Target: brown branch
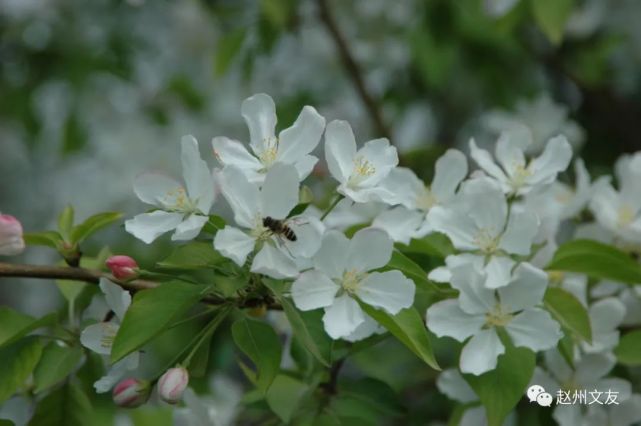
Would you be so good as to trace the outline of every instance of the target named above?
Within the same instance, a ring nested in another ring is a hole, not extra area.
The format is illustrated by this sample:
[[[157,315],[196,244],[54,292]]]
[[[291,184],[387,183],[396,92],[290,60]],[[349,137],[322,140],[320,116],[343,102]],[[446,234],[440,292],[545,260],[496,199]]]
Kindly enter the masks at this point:
[[[327,0],[317,0],[320,18],[326,27],[332,38],[338,51],[340,58],[345,69],[352,81],[360,98],[372,120],[377,132],[383,137],[387,138],[392,144],[391,137],[391,133],[384,121],[379,107],[377,102],[371,94],[367,90],[361,70],[350,50],[346,40],[336,22],[328,5]]]
[[[60,279],[85,282],[93,284],[98,284],[101,278],[106,278],[123,288],[134,292],[158,287],[160,284],[156,282],[138,279],[134,280],[126,281],[119,280],[109,274],[104,273],[100,271],[77,267],[66,267],[37,265],[4,263],[0,262],[0,277],[16,277],[46,279]],[[240,301],[237,299],[227,299],[211,295],[207,295],[202,300],[203,303],[214,305],[219,305],[229,303],[237,303],[238,308],[252,308],[261,306],[261,304],[265,304],[262,300],[248,299]],[[275,303],[268,303],[267,308],[275,310],[283,309],[280,305]]]

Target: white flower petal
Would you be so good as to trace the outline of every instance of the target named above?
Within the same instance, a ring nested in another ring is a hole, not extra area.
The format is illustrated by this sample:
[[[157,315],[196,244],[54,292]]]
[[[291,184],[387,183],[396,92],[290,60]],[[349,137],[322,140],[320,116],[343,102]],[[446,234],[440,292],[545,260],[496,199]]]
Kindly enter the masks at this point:
[[[336,339],[346,337],[353,333],[365,320],[365,315],[358,303],[346,294],[335,299],[333,304],[325,309],[325,313],[323,319],[325,330],[331,338]]]
[[[501,134],[496,144],[495,152],[497,161],[498,161],[506,172],[511,175],[515,170],[525,167],[526,163],[524,152],[530,141],[519,132],[511,131],[504,131]]]
[[[474,264],[464,264],[450,269],[452,274],[451,281],[452,287],[459,290],[459,300],[461,309],[470,314],[485,314],[493,309],[497,302],[494,290],[489,289],[484,287],[485,277],[477,269]]]
[[[81,344],[94,352],[104,355],[110,355],[113,341],[119,329],[119,325],[111,322],[101,322],[99,323],[93,324],[85,328],[80,335],[80,340]]]
[[[465,380],[458,370],[452,368],[443,371],[437,378],[436,383],[438,390],[453,400],[463,403],[478,401],[479,398],[470,386]]]
[[[350,241],[346,261],[346,269],[350,270],[354,269],[357,271],[367,271],[379,268],[385,266],[391,258],[393,247],[393,242],[386,232],[379,229],[370,228],[366,228],[356,232]]]
[[[311,258],[319,249],[321,244],[324,226],[317,218],[308,216],[295,216],[287,220],[287,225],[296,235],[296,241],[284,240],[284,244],[293,256],[300,257]]]
[[[535,351],[550,349],[554,347],[563,336],[560,326],[550,315],[548,312],[538,308],[530,308],[515,316],[504,328],[510,336],[515,346],[527,347]]]
[[[296,263],[280,249],[270,244],[265,244],[255,257],[252,263],[251,272],[263,274],[275,279],[292,278],[296,277],[299,273]]]
[[[275,136],[275,128],[277,120],[274,102],[270,96],[260,93],[246,99],[241,106],[241,113],[245,120],[250,132],[250,144],[255,153],[258,155],[263,151],[265,141],[269,140]]]
[[[547,287],[548,279],[546,273],[528,263],[521,263],[514,271],[512,283],[506,287],[500,288],[498,291],[501,304],[506,311],[511,313],[515,312],[538,305],[542,302]]]
[[[94,388],[96,391],[96,393],[105,393],[110,391],[120,380],[124,378],[127,373],[128,369],[127,362],[125,358],[110,367],[106,375],[102,377],[94,383]]]
[[[132,219],[125,221],[125,227],[126,231],[146,243],[150,244],[161,235],[176,228],[183,221],[183,214],[177,213],[171,213],[159,210],[149,213],[144,213],[136,216]]]
[[[381,327],[378,323],[365,313],[364,317],[364,321],[351,333],[343,338],[345,340],[351,342],[355,342],[366,338],[376,333],[382,333],[386,330]]]
[[[512,269],[516,262],[512,259],[508,257],[493,256],[487,264],[482,268],[486,274],[486,279],[484,285],[486,287],[492,289],[503,287],[509,284],[512,278]]]
[[[554,349],[549,351],[544,352],[544,357],[546,369],[550,371],[556,380],[560,383],[566,382],[572,378],[574,371],[572,368],[558,350]]]
[[[215,137],[212,141],[212,145],[215,157],[222,166],[227,166],[231,165],[237,167],[243,171],[251,182],[261,181],[264,177],[258,171],[263,167],[259,160],[249,152],[241,142],[230,139],[226,137]]]
[[[334,279],[342,277],[345,270],[346,261],[350,243],[346,236],[342,233],[337,231],[328,231],[323,237],[321,245],[313,260],[315,268],[323,272],[329,277]]]
[[[401,204],[409,209],[413,209],[417,208],[417,199],[425,190],[425,185],[416,175],[411,169],[402,167],[395,167],[389,173],[377,186],[384,194],[385,202],[391,205]]]
[[[414,237],[419,227],[423,222],[425,218],[425,214],[421,212],[407,209],[406,207],[400,205],[383,212],[376,217],[372,223],[372,227],[384,230],[394,241],[409,244],[410,240]]]
[[[312,155],[305,155],[294,164],[299,176],[299,181],[306,179],[310,175],[313,170],[319,159]]]
[[[426,324],[429,330],[439,337],[448,336],[453,338],[461,342],[478,332],[483,326],[485,322],[484,315],[472,315],[465,312],[461,309],[457,300],[451,299],[433,304],[427,311],[426,316]]]
[[[303,311],[311,310],[332,305],[336,294],[340,287],[320,271],[312,270],[301,274],[292,285],[291,290],[292,298],[297,308]]]
[[[172,241],[188,241],[193,239],[197,237],[205,224],[208,220],[207,216],[192,214],[178,225],[175,232],[171,237]]]
[[[478,376],[488,371],[495,369],[497,365],[498,356],[505,353],[505,349],[494,329],[488,329],[482,330],[475,334],[464,347],[460,356],[460,369],[462,373],[470,373]]]
[[[527,181],[531,185],[537,184],[540,185],[548,184],[555,180],[558,174],[567,169],[572,157],[572,149],[565,136],[559,135],[549,140],[542,154],[531,162],[529,168],[533,173]]]
[[[398,163],[398,154],[396,148],[390,145],[389,141],[385,138],[381,138],[366,142],[361,149],[357,151],[356,158],[360,157],[369,162],[373,169],[373,173],[359,182],[358,187],[370,187],[377,184],[383,180]]]
[[[483,149],[478,148],[474,140],[475,139],[471,139],[469,144],[470,148],[470,155],[472,159],[476,162],[478,166],[482,169],[489,175],[493,177],[499,181],[503,183],[507,182],[507,178],[505,174],[501,169],[494,161],[490,153]]]
[[[438,203],[445,203],[452,199],[458,186],[468,173],[468,166],[466,156],[461,152],[454,149],[448,149],[446,153],[437,160],[435,166],[434,178],[430,187],[432,192],[436,198]]]
[[[181,184],[172,178],[159,173],[144,173],[135,178],[133,187],[135,193],[139,199],[145,203],[162,208],[170,208],[176,205],[178,197],[182,194],[184,190]]]
[[[584,354],[575,364],[575,377],[578,384],[588,386],[593,385],[604,377],[613,369],[616,364],[616,359],[612,353],[603,353],[599,354]]]
[[[183,174],[189,197],[197,206],[201,213],[208,215],[215,198],[213,178],[206,162],[201,159],[198,143],[193,136],[186,136],[182,138],[181,145],[182,150],[181,155]]]
[[[123,320],[125,313],[131,303],[132,298],[129,292],[105,278],[100,279],[99,287],[105,295],[105,297],[107,304],[114,312],[117,318],[121,321]]]
[[[462,187],[463,201],[465,202],[467,214],[472,218],[478,229],[488,236],[494,237],[498,237],[504,229],[506,222],[508,210],[507,202],[504,195],[496,185],[490,180],[486,178],[479,178],[465,181]]]
[[[277,219],[284,219],[295,206],[298,202],[299,188],[298,174],[294,166],[276,163],[267,173],[263,185],[260,192],[260,199],[261,211],[263,218],[268,216]]]
[[[447,235],[450,239],[455,247],[461,250],[473,250],[479,248],[475,239],[477,228],[474,222],[465,214],[459,210],[447,208],[439,206],[434,206],[429,212],[427,216],[427,221],[435,231],[441,232]]]
[[[531,251],[531,247],[539,227],[539,218],[533,213],[513,205],[506,229],[501,238],[499,247],[508,252],[513,254],[528,255]]]
[[[255,243],[254,239],[242,231],[237,228],[229,226],[225,226],[225,228],[217,232],[214,241],[214,248],[224,256],[232,260],[239,266],[243,266],[249,253],[254,249]]]
[[[328,167],[331,174],[336,180],[342,183],[346,182],[351,174],[354,167],[354,158],[356,154],[356,144],[353,132],[350,126],[346,121],[338,120],[334,120],[327,125],[325,136],[325,154]]]
[[[402,309],[410,307],[414,301],[415,285],[413,281],[407,278],[399,271],[395,270],[379,273],[377,272],[371,273],[362,281],[355,294],[364,302],[370,305],[381,308],[390,314],[395,315]]]
[[[253,228],[260,212],[259,201],[259,192],[258,187],[254,184],[249,182],[242,170],[234,166],[226,166],[220,174],[220,184],[223,195],[232,209],[236,223],[245,228]]]
[[[305,106],[292,126],[282,131],[279,136],[279,143],[277,157],[277,161],[291,164],[295,163],[314,150],[320,141],[325,125],[325,120],[312,106]]]

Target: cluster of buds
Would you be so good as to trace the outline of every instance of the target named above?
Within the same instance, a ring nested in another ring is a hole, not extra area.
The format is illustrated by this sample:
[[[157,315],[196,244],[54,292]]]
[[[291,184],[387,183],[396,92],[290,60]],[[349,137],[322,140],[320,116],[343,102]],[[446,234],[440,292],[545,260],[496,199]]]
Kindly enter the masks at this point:
[[[150,381],[132,378],[127,378],[118,383],[114,388],[112,394],[114,403],[120,407],[127,408],[136,408],[143,404],[148,400],[151,389]],[[167,370],[159,379],[157,385],[158,396],[164,401],[170,404],[175,404],[180,401],[189,381],[189,375],[187,370],[183,367],[175,367]]]

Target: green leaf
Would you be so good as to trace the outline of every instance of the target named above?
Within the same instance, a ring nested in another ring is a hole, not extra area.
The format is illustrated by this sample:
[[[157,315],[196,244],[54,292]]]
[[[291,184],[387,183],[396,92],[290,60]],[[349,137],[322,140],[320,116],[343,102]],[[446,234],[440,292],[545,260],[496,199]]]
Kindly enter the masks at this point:
[[[635,330],[622,336],[617,347],[613,350],[618,360],[622,364],[630,366],[636,366],[641,365],[641,330]]]
[[[31,332],[39,328],[50,324],[54,322],[56,318],[56,314],[50,314],[44,317],[37,319],[13,310],[7,307],[0,307],[0,347],[10,344],[16,341]]]
[[[210,287],[171,281],[152,289],[139,291],[135,295],[131,305],[127,311],[112,346],[111,359],[113,364],[132,352],[138,349],[166,329],[168,325],[185,312],[209,291]]]
[[[56,384],[61,381],[75,369],[82,357],[82,350],[79,346],[69,347],[63,347],[51,341],[44,349],[39,362],[34,372],[34,378],[35,392],[38,393]]]
[[[548,309],[559,323],[585,341],[591,342],[592,338],[590,319],[586,308],[578,301],[574,295],[558,287],[549,287],[544,298],[545,307]]]
[[[177,247],[174,250],[169,256],[160,262],[158,262],[158,266],[162,268],[175,269],[203,269],[210,268],[225,260],[213,247],[211,243],[201,242],[194,241]]]
[[[444,234],[435,232],[419,239],[411,239],[409,246],[398,242],[397,245],[398,249],[405,253],[415,253],[443,259],[455,252],[452,244],[448,237]]]
[[[488,426],[501,426],[508,413],[513,409],[522,398],[532,376],[535,365],[535,354],[528,349],[515,347],[507,344],[505,354],[499,356],[496,369],[478,376],[467,374],[462,375],[477,394],[486,410]]]
[[[427,273],[417,264],[412,260],[397,250],[394,250],[390,262],[385,266],[384,270],[400,270],[405,276],[413,281],[417,287],[421,287],[426,290],[439,292],[442,290],[435,284],[427,279]]]
[[[122,213],[116,212],[104,212],[92,216],[88,218],[82,223],[74,227],[71,233],[71,243],[77,243],[81,242],[91,235],[103,228],[117,221],[122,217]]]
[[[83,426],[95,423],[94,413],[90,401],[81,388],[77,385],[73,383],[69,383],[51,393],[38,404],[33,417],[29,423],[29,426],[56,426],[60,425],[71,426]]]
[[[214,72],[215,76],[219,77],[226,73],[239,51],[240,51],[246,36],[246,28],[240,28],[227,33],[220,38],[217,44],[214,62]]]
[[[281,374],[276,377],[273,382],[266,395],[267,402],[272,411],[286,424],[290,421],[304,395],[309,388],[306,384],[289,376]]]
[[[383,311],[370,306],[363,302],[359,301],[361,308],[370,316],[385,328],[422,360],[431,367],[437,370],[441,370],[435,359],[430,341],[427,332],[426,327],[418,311],[414,308],[405,309],[393,316]]]
[[[65,239],[69,239],[71,231],[73,226],[74,220],[74,210],[71,205],[67,205],[60,214],[58,218],[58,229],[60,233]]]
[[[398,394],[385,382],[372,378],[365,378],[355,381],[342,381],[340,384],[340,395],[359,401],[365,406],[368,412],[373,413],[377,416],[384,416],[384,418],[388,418],[402,415],[405,410],[400,402]]]
[[[630,284],[641,283],[641,266],[633,259],[624,252],[612,246],[592,240],[574,240],[560,246],[546,269],[582,273],[592,278],[612,280]]]
[[[263,322],[247,319],[249,318],[242,318],[233,323],[231,330],[233,339],[236,344],[251,360],[255,365],[258,371],[256,386],[265,394],[279,372],[282,352],[281,343],[277,335],[271,326]]]
[[[34,337],[28,337],[9,346],[5,347],[0,350],[0,360],[2,360],[2,367],[0,370],[0,404],[12,396],[27,380],[33,371],[40,358],[42,351],[42,346],[38,338]]]
[[[83,282],[67,280],[56,280],[57,286],[67,301],[72,305],[76,300],[88,286],[88,284]],[[79,266],[88,269],[102,269],[106,260],[112,254],[108,248],[103,248],[96,257],[91,257],[83,256],[80,260]]]
[[[61,246],[63,242],[63,238],[58,232],[54,231],[43,231],[45,232],[31,233],[25,233],[23,236],[24,240],[27,245],[46,246],[56,249]]]
[[[290,0],[260,0],[260,6],[263,16],[272,24],[274,28],[281,29],[286,25],[292,10],[292,4]]]
[[[574,4],[574,0],[531,0],[532,10],[536,21],[542,31],[553,44],[559,44],[562,40],[565,29],[566,23],[572,11]]]

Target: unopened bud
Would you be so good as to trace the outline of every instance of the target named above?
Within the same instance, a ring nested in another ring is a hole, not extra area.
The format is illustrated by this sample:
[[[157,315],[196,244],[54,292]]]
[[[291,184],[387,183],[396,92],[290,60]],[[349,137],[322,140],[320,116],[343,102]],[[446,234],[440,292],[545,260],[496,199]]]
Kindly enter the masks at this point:
[[[149,396],[150,390],[150,386],[149,381],[132,378],[121,380],[114,388],[112,394],[113,400],[116,405],[127,408],[134,408],[139,406],[146,402]]]
[[[4,215],[0,214],[0,255],[15,255],[19,254],[24,250],[25,246],[23,238],[23,231],[21,223],[14,217],[10,215]]]
[[[189,380],[189,375],[187,370],[183,367],[169,368],[160,378],[158,382],[158,393],[162,400],[173,405],[182,399],[182,395],[188,384]]]
[[[132,279],[138,276],[138,265],[134,259],[128,256],[120,255],[116,255],[118,256],[113,256],[107,259],[106,265],[110,270],[112,274],[116,279],[123,280]]]

